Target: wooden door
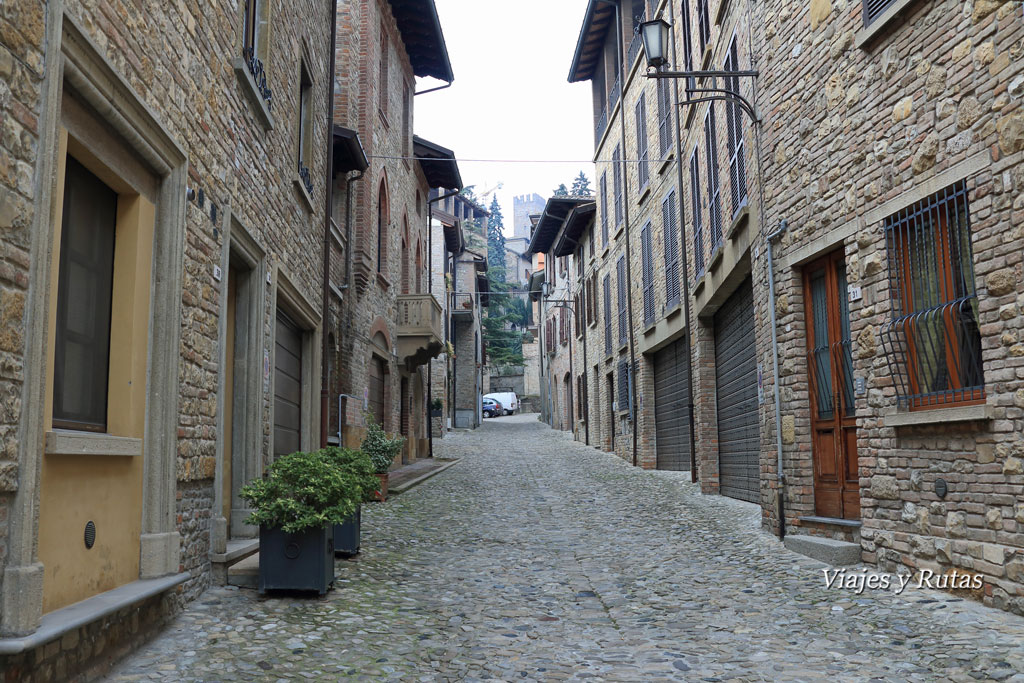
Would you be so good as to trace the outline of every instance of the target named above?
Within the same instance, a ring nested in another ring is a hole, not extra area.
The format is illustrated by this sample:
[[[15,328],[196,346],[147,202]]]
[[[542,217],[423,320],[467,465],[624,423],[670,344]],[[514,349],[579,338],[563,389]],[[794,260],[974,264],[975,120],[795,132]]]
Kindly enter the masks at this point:
[[[274,456],[277,457],[301,450],[302,398],[303,393],[302,370],[302,331],[284,312],[278,311],[276,321],[275,344],[274,409]]]
[[[806,303],[812,444],[814,468],[815,513],[820,516],[847,519],[859,519],[860,513],[855,413],[848,291],[843,251],[838,250],[804,268],[804,284]]]

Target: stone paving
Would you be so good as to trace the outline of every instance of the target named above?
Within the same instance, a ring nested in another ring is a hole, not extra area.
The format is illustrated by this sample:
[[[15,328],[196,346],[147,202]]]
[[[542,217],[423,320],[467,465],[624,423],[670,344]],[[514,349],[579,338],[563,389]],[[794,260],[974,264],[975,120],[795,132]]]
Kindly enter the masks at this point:
[[[481,429],[435,441],[435,455],[462,458],[458,464],[388,503],[365,506],[362,555],[337,564],[338,588],[322,599],[264,598],[246,589],[210,589],[156,639],[116,668],[110,680],[239,681],[261,680],[528,681],[583,679],[611,681],[708,680],[862,680],[923,681],[1024,680],[1024,619],[940,592],[909,588],[900,595],[876,589],[862,593],[826,588],[820,563],[790,552],[758,527],[759,509],[749,504],[701,494],[684,473],[641,471],[538,423],[534,414],[487,420]]]

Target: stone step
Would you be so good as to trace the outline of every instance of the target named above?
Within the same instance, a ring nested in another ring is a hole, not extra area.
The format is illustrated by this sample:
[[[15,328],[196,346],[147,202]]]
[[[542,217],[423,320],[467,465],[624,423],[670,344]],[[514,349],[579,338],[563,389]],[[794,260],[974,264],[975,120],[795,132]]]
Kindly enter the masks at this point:
[[[259,565],[259,554],[257,553],[239,561],[228,568],[227,583],[230,585],[245,588],[258,589]]]
[[[805,535],[787,535],[784,540],[785,547],[790,550],[834,566],[854,565],[861,562],[861,548],[859,544],[827,538]]]

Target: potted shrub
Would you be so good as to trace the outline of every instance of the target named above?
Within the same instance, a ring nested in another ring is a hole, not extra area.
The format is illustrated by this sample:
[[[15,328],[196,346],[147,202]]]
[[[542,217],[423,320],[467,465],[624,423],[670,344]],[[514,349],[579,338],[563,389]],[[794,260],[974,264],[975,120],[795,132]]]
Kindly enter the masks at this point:
[[[377,492],[377,500],[384,502],[387,497],[389,470],[396,456],[400,453],[405,441],[404,437],[389,437],[382,427],[373,419],[372,415],[366,414],[367,432],[361,445],[361,450],[369,456],[373,464],[375,472],[379,480],[380,486]]]
[[[355,514],[364,492],[359,479],[339,466],[336,458],[324,450],[312,452],[298,452],[280,457],[271,466],[265,478],[252,481],[241,490],[241,497],[251,504],[253,511],[245,523],[260,526],[259,589],[262,594],[270,590],[316,591],[323,596],[334,582],[334,556],[333,525],[344,522]]]
[[[362,451],[336,447],[328,447],[325,451],[352,481],[352,486],[360,492],[355,512],[344,521],[333,525],[334,551],[336,555],[348,557],[358,554],[361,542],[361,502],[372,500],[378,488],[379,481],[375,475],[375,468],[369,456]]]
[[[435,397],[431,404],[431,417],[443,417],[443,403],[441,399]]]

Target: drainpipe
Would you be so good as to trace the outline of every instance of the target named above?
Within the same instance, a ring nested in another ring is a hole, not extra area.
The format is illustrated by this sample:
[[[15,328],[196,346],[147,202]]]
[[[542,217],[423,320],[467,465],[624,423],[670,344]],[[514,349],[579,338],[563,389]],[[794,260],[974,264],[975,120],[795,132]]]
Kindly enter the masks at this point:
[[[328,445],[329,413],[329,366],[328,329],[330,318],[329,288],[330,276],[330,235],[332,215],[334,173],[333,164],[333,135],[334,91],[336,60],[337,16],[337,1],[331,0],[331,48],[328,76],[329,84],[327,96],[327,133],[328,137],[325,191],[325,210],[323,232],[323,267],[321,325],[321,385],[320,448],[324,448]]]
[[[783,469],[783,450],[781,430],[781,410],[780,387],[779,358],[775,303],[775,293],[772,242],[783,234],[788,226],[788,222],[784,219],[780,221],[779,229],[766,237],[769,287],[769,306],[772,342],[774,389],[775,417],[775,428],[777,452],[777,509],[779,528],[778,534],[780,541],[785,538],[785,530],[784,487],[785,483]]]

